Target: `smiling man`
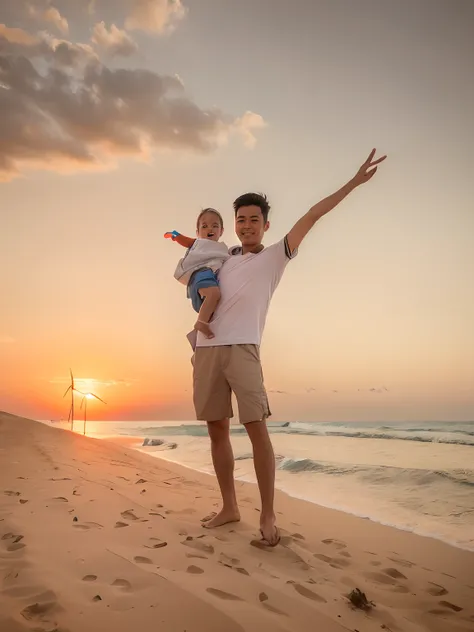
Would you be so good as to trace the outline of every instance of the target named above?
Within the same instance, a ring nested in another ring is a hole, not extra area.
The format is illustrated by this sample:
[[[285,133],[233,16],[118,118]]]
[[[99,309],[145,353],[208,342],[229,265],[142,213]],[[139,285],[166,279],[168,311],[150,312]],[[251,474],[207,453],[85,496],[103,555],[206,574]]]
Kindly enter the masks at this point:
[[[268,216],[270,208],[266,196],[249,192],[236,199],[234,203],[236,233],[242,246],[231,251],[233,255],[223,264],[219,276],[221,299],[212,320],[213,339],[207,339],[199,332],[193,362],[194,370],[193,387],[197,420],[206,420],[211,441],[211,453],[223,501],[222,511],[204,518],[203,523],[208,529],[240,520],[234,482],[234,458],[230,440],[230,420],[233,416],[231,397],[233,391],[237,400],[240,423],[244,424],[253,448],[254,463],[261,499],[260,531],[263,545],[274,546],[280,541],[274,510],[275,457],[265,421],[270,414],[260,359],[260,345],[270,301],[288,263],[294,257],[301,242],[319,219],[335,207],[356,187],[370,180],[385,157],[374,160],[374,149],[354,177],[338,191],[315,205],[302,217],[282,240],[266,248],[261,243],[269,227]]]

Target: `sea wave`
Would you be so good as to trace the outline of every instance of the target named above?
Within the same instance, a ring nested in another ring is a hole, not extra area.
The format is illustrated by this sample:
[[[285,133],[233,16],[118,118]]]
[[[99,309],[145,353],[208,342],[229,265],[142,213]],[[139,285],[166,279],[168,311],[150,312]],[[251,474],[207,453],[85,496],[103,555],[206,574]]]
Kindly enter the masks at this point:
[[[325,423],[291,422],[281,423],[269,422],[268,426],[270,434],[288,434],[314,436],[337,437],[368,439],[409,441],[425,443],[434,443],[469,446],[474,448],[474,423],[466,423],[462,424],[448,423],[428,425],[422,428],[418,425],[412,427],[394,424],[390,426],[386,425],[347,423]],[[203,437],[208,435],[206,424],[187,424],[172,426],[143,426],[135,424],[133,432],[144,437],[161,436],[186,436]],[[231,435],[241,435],[246,433],[245,427],[237,425],[231,425]],[[118,434],[129,434],[129,429],[119,430]]]
[[[388,482],[403,483],[415,486],[431,485],[441,480],[463,486],[474,487],[474,470],[453,470],[447,471],[410,468],[400,468],[392,466],[348,465],[342,465],[308,459],[297,459],[285,458],[277,465],[277,469],[294,473],[306,472],[340,476],[349,475],[358,475],[365,483],[374,484],[384,484]]]

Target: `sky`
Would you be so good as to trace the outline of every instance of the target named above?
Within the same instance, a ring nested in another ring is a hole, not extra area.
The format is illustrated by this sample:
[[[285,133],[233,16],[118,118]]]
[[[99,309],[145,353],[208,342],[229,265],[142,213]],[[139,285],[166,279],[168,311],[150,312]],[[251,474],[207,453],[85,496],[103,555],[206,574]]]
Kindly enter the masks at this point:
[[[373,147],[388,157],[375,177],[319,222],[288,267],[272,301],[262,344],[262,362],[274,420],[379,421],[474,420],[474,197],[473,193],[474,91],[474,4],[469,0],[238,0],[56,0],[0,0],[0,410],[41,419],[68,418],[69,399],[63,398],[72,368],[77,388],[97,394],[106,404],[90,399],[87,417],[99,420],[193,420],[191,350],[185,336],[196,319],[183,288],[172,276],[182,249],[162,237],[169,229],[192,235],[200,208],[216,206],[224,216],[224,242],[235,246],[232,201],[246,191],[265,191],[273,205],[265,244],[279,240],[309,207],[350,180]]]

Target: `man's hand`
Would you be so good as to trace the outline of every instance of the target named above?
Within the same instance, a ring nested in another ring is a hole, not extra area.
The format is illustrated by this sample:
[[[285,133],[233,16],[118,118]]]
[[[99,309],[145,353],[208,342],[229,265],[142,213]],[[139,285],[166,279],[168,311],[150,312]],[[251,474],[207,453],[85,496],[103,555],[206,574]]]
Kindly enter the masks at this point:
[[[358,186],[367,182],[373,177],[377,170],[377,165],[384,161],[387,156],[385,155],[380,158],[373,160],[377,149],[373,149],[367,159],[362,165],[353,179],[354,187]]]
[[[304,238],[313,227],[317,220],[337,206],[346,196],[358,186],[367,182],[373,177],[377,170],[377,165],[386,159],[385,155],[373,161],[377,150],[373,149],[366,161],[362,165],[354,177],[335,193],[322,200],[315,205],[302,217],[298,220],[287,236],[289,248],[291,252],[298,248]]]

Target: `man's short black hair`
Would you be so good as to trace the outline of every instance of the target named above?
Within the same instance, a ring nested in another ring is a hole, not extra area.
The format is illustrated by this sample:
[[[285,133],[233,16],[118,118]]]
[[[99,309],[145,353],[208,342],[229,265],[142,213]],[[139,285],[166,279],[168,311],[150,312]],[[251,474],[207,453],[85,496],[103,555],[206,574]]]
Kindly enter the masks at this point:
[[[268,216],[271,208],[266,195],[257,193],[247,193],[240,196],[234,201],[233,206],[235,214],[236,216],[238,211],[241,207],[250,206],[256,206],[260,208],[265,224],[268,220]]]

